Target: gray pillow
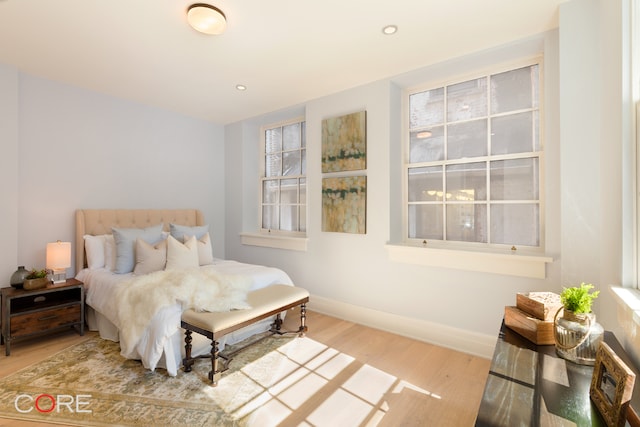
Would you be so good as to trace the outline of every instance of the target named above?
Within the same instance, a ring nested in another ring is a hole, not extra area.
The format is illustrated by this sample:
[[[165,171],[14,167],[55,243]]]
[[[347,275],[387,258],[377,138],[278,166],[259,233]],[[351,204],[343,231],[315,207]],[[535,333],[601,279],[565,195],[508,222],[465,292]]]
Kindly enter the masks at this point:
[[[209,225],[195,226],[187,226],[175,224],[170,223],[170,234],[177,240],[183,244],[185,235],[190,236],[195,236],[197,240],[201,239],[209,230]]]
[[[163,239],[162,232],[163,225],[159,224],[156,226],[141,228],[117,228],[113,227],[112,230],[116,248],[116,259],[114,273],[120,274],[129,273],[133,271],[135,264],[135,241],[139,238],[152,245],[154,245]]]

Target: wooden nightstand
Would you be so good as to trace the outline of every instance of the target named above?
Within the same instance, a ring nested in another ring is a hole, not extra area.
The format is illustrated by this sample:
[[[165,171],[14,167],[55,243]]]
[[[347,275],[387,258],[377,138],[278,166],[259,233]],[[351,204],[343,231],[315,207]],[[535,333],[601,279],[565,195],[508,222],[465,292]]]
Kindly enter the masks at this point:
[[[0,289],[2,329],[1,339],[4,343],[6,356],[10,356],[10,344],[15,340],[36,336],[55,330],[70,327],[77,327],[80,335],[84,335],[84,284],[76,279],[67,279],[65,283],[57,284],[51,284],[44,288],[33,290],[26,290],[7,287]]]

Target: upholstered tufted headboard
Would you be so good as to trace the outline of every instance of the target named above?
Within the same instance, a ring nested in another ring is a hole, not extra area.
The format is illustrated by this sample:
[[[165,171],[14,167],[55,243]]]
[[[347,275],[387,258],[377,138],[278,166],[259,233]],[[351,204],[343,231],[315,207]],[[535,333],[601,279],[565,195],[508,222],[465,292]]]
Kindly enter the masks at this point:
[[[76,211],[76,255],[75,264],[77,273],[86,266],[86,259],[83,235],[100,235],[112,233],[111,227],[130,228],[143,228],[163,223],[165,231],[169,231],[169,223],[191,226],[205,225],[202,213],[196,209],[81,209]]]

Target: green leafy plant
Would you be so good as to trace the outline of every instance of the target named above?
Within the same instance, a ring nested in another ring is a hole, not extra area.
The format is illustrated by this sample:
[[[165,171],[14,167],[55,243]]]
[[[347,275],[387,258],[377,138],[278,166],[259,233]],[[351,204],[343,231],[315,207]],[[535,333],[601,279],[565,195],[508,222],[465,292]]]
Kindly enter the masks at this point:
[[[47,277],[48,271],[45,269],[40,270],[32,269],[26,277],[26,279],[34,279],[43,278]]]
[[[566,310],[569,310],[577,314],[586,313],[590,313],[593,300],[597,298],[600,291],[594,291],[590,293],[594,286],[591,284],[587,284],[583,282],[579,287],[574,287],[564,288],[560,296],[561,302]]]

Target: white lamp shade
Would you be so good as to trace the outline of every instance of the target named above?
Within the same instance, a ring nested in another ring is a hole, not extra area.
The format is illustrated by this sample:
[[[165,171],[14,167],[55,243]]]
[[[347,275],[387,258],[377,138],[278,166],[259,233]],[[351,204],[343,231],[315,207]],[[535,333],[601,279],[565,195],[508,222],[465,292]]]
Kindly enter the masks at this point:
[[[190,6],[187,13],[187,19],[190,25],[196,30],[203,33],[213,35],[222,34],[226,28],[226,18],[223,12],[219,9],[210,5],[201,3]]]
[[[46,269],[59,270],[69,268],[71,265],[71,243],[58,241],[53,243],[47,243],[46,252]]]

